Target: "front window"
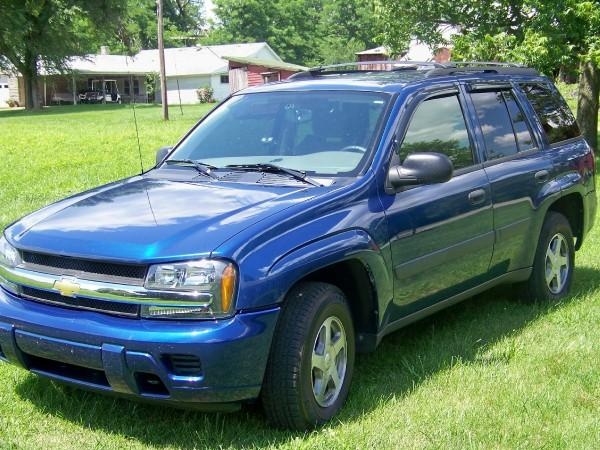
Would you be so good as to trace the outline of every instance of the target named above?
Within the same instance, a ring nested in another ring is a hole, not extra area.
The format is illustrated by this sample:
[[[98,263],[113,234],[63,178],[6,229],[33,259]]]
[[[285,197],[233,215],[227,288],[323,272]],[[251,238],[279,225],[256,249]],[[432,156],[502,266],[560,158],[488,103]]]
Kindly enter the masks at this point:
[[[367,160],[390,96],[386,94],[367,92],[313,91],[309,92],[282,92],[251,94],[235,96],[210,114],[180,145],[171,159],[191,159],[221,168],[229,165],[252,164],[271,164],[319,175],[356,175]]]

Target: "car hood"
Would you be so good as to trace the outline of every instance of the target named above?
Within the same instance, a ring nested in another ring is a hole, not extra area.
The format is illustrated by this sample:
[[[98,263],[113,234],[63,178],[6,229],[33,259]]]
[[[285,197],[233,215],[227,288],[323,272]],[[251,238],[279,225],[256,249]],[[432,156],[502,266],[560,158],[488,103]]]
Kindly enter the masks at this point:
[[[18,248],[47,253],[89,258],[98,258],[138,262],[147,262],[207,256],[222,243],[247,227],[280,211],[313,197],[326,188],[316,188],[263,185],[220,182],[187,182],[141,177],[136,177],[63,200],[28,216],[7,229],[6,235]]]

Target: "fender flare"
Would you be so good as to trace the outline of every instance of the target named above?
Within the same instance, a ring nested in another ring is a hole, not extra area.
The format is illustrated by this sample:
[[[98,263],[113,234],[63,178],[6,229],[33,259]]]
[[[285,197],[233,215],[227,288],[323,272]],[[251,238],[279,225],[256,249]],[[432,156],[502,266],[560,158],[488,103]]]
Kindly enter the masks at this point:
[[[362,229],[350,229],[314,240],[285,254],[273,263],[268,272],[267,277],[278,287],[277,303],[281,303],[289,290],[299,281],[311,274],[332,265],[350,260],[357,260],[362,263],[368,274],[371,282],[380,320],[383,318],[381,312],[385,311],[393,296],[393,278],[385,259],[384,254],[369,233]]]

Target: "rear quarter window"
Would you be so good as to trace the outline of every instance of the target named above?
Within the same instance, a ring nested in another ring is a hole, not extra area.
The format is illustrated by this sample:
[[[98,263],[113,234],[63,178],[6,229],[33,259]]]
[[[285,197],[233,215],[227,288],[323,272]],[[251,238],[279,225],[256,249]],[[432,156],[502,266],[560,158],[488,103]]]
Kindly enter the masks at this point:
[[[565,101],[557,90],[552,88],[548,85],[537,83],[526,83],[520,85],[522,89],[538,116],[550,144],[558,143],[562,141],[580,136],[580,130],[573,115]]]

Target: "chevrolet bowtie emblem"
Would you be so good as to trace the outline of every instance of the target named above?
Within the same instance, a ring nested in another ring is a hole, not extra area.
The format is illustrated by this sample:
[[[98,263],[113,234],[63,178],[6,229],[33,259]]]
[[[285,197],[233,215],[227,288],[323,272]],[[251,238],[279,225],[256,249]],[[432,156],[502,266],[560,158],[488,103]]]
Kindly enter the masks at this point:
[[[68,297],[75,297],[77,293],[78,293],[80,289],[80,285],[73,279],[62,278],[62,279],[55,281],[53,288],[58,291],[62,295]]]

